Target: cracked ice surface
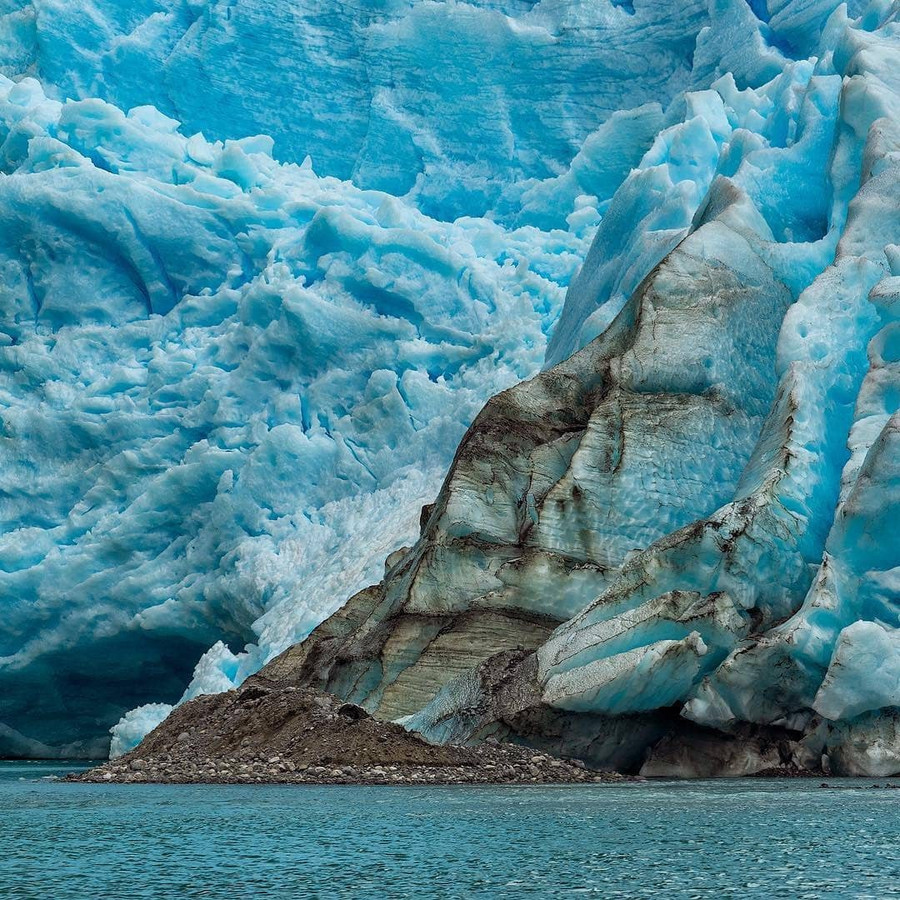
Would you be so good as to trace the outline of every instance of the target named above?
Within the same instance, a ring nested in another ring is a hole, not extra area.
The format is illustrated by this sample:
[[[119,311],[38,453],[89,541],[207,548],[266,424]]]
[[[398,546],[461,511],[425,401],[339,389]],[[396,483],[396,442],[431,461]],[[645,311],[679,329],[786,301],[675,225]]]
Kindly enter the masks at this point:
[[[858,8],[812,3],[718,5],[698,39],[694,70],[714,76],[706,88],[689,91],[610,202],[549,342],[545,372],[489,402],[465,438],[417,546],[394,564],[381,585],[357,597],[324,630],[314,679],[383,715],[400,716],[433,736],[475,740],[503,730],[605,763],[630,744],[630,765],[657,773],[687,771],[704,755],[708,774],[744,773],[787,762],[854,773],[900,772],[898,665],[898,472],[900,205],[900,5],[885,1]],[[535,651],[523,661],[497,651]]]
[[[538,204],[520,201],[521,192],[545,179],[561,177],[590,134],[616,112],[652,102],[666,104],[690,83],[696,35],[709,18],[705,0],[637,0],[632,4],[514,0],[479,0],[473,3],[372,0],[128,0],[0,0],[0,66],[7,75],[35,74],[61,99],[99,97],[125,109],[148,103],[212,139],[239,138],[260,132],[273,136],[278,159],[299,162],[311,154],[316,170],[354,180],[359,186],[412,195],[420,209],[438,217],[485,213],[502,205],[511,216],[547,218],[552,213]],[[591,179],[616,184],[630,167],[618,152]]]
[[[585,252],[598,213],[567,230],[507,229],[480,218],[438,223],[396,198],[273,160],[268,137],[219,144],[182,134],[177,124],[149,106],[124,113],[98,99],[58,103],[28,78],[0,83],[2,319],[0,326],[0,402],[2,406],[0,582],[4,622],[0,644],[0,722],[36,740],[72,742],[102,733],[130,704],[180,694],[200,654],[217,641],[259,646],[249,656],[235,657],[221,642],[205,665],[204,690],[233,684],[282,647],[298,639],[359,587],[378,578],[383,557],[414,535],[420,506],[431,500],[466,426],[489,396],[536,370],[570,276]]]

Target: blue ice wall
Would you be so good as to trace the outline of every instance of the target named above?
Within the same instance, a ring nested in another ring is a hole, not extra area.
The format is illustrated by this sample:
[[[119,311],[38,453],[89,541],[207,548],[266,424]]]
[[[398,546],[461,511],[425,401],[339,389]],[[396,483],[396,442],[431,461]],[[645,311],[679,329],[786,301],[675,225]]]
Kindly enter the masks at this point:
[[[10,76],[33,73],[57,99],[102,98],[124,109],[149,103],[211,139],[234,139],[261,132],[274,137],[276,158],[300,163],[309,154],[317,172],[353,179],[359,186],[415,196],[421,210],[441,218],[483,213],[497,205],[512,183],[562,174],[587,137],[616,111],[654,101],[666,104],[689,83],[696,35],[708,18],[704,0],[638,0],[632,11],[610,3],[442,2],[409,3],[404,0],[300,0],[296,2],[213,0],[4,0],[0,7],[0,70]]]
[[[236,646],[262,641],[264,656],[301,636],[354,590],[377,577],[384,556],[413,535],[420,507],[431,500],[463,431],[489,395],[533,373],[592,228],[590,219],[566,231],[508,230],[481,218],[444,224],[389,196],[274,161],[269,137],[210,144],[148,106],[127,113],[96,99],[58,103],[28,78],[0,83],[0,266],[3,272],[0,311],[0,605],[0,722],[45,743],[63,743],[104,732],[125,709],[145,699],[177,699],[201,653],[219,639]]]
[[[113,722],[137,705],[115,736],[122,750],[181,697],[235,685],[380,574],[384,556],[415,538],[420,506],[433,500],[462,434],[489,396],[568,356],[605,331],[647,277],[691,234],[713,275],[718,264],[777,285],[769,305],[679,340],[623,362],[636,390],[706,394],[740,406],[741,428],[707,423],[716,503],[732,496],[698,544],[675,542],[632,557],[707,510],[696,476],[657,484],[649,456],[619,510],[666,508],[637,531],[612,514],[596,531],[610,560],[642,584],[632,606],[646,611],[639,636],[594,650],[591,638],[621,624],[601,603],[584,611],[543,654],[547,695],[562,706],[630,712],[676,696],[696,722],[776,721],[786,708],[759,710],[746,689],[766,668],[730,651],[752,609],[771,619],[799,616],[760,645],[805,673],[796,707],[840,723],[896,704],[888,676],[864,691],[840,679],[858,646],[891,621],[896,583],[894,558],[860,542],[893,516],[896,247],[897,14],[887,1],[845,8],[830,0],[667,2],[306,3],[154,0],[124,4],[105,0],[0,0],[0,241],[0,753],[98,753]],[[712,624],[655,668],[653,644],[672,635],[657,598],[671,589],[734,593],[737,611],[718,601],[703,607]],[[738,532],[750,500],[766,511],[723,565],[710,533]],[[741,376],[736,358],[781,327],[781,337]],[[754,564],[778,590],[760,591],[746,580]],[[553,654],[574,639],[583,649],[576,665]],[[773,482],[782,450],[794,462]],[[540,527],[566,536],[565,517]]]

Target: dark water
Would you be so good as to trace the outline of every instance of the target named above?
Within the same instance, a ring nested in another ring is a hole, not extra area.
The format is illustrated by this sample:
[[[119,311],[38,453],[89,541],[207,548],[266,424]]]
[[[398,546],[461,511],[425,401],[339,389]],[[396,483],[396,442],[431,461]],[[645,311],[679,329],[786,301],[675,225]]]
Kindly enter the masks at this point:
[[[62,770],[57,764],[0,763],[0,898],[369,898],[566,897],[575,896],[680,898],[703,897],[900,897],[900,790],[871,790],[869,782],[831,782],[852,788],[823,791],[816,781],[656,782],[642,785],[551,787],[100,786],[63,784],[43,779]]]

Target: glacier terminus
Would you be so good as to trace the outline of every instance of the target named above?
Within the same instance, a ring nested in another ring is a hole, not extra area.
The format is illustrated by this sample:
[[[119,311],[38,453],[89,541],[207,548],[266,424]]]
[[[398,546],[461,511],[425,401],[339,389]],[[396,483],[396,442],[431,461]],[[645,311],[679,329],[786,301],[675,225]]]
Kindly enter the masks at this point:
[[[128,752],[180,702],[234,688],[253,675],[322,689],[437,742],[471,745],[498,738],[642,775],[717,776],[784,770],[872,776],[900,774],[900,3],[895,0],[539,0],[315,0],[0,0],[0,756],[95,756]]]

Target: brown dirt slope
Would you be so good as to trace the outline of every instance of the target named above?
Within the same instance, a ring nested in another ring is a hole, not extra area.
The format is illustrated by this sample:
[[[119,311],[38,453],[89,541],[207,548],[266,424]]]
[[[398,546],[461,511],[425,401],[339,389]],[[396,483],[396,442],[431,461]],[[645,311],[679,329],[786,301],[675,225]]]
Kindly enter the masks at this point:
[[[557,759],[517,745],[489,743],[471,748],[432,745],[398,725],[373,719],[361,708],[315,689],[277,684],[257,676],[235,691],[196,699],[178,708],[133,751],[125,756],[70,779],[89,782],[350,783],[528,783],[614,781],[622,776],[592,771],[579,762]]]

